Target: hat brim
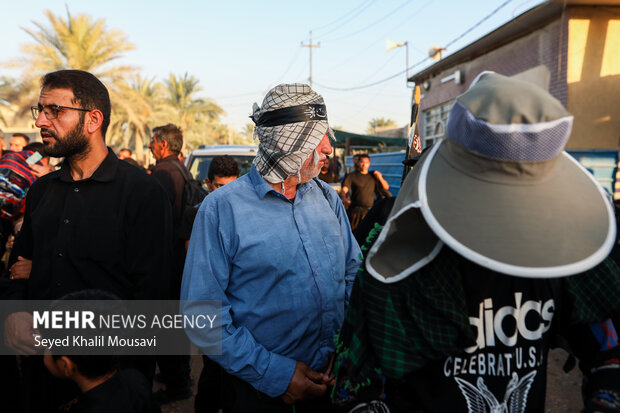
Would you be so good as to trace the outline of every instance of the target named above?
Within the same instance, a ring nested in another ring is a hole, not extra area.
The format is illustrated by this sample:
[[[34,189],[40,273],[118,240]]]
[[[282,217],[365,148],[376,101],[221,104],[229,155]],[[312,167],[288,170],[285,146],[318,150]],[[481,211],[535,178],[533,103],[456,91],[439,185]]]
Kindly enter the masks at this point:
[[[367,256],[366,265],[368,273],[383,283],[392,283],[400,281],[433,260],[440,251],[443,244],[426,223],[421,212],[418,194],[418,184],[421,167],[428,158],[429,151],[420,156],[418,162],[414,168],[407,176],[403,183],[386,224]]]
[[[600,263],[609,253],[613,247],[616,235],[614,214],[604,190],[584,168],[568,154],[563,153],[555,159],[552,167],[542,180],[530,181],[500,182],[460,170],[451,161],[450,147],[443,141],[432,149],[415,176],[415,190],[402,196],[407,199],[388,221],[385,237],[382,244],[390,245],[396,228],[409,227],[410,237],[428,238],[426,231],[430,230],[439,239],[462,256],[486,268],[509,275],[534,278],[547,278],[567,276],[585,271]],[[386,252],[385,245],[376,245],[372,261],[375,277],[385,282],[391,282],[394,277],[401,279],[421,262],[419,257],[403,250]],[[398,254],[406,254],[411,257],[389,271],[383,261]],[[414,248],[414,240],[407,242],[404,248]],[[419,214],[423,217],[424,225],[419,224]]]

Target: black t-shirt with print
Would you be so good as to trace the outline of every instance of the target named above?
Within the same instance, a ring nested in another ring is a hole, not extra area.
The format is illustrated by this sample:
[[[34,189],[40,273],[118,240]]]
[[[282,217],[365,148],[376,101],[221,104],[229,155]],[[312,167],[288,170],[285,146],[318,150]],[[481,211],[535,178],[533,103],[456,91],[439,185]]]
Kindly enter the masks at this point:
[[[470,322],[477,334],[476,345],[444,359],[432,362],[407,378],[405,387],[415,395],[416,403],[426,412],[462,412],[473,413],[488,412],[521,413],[544,412],[547,355],[553,333],[551,328],[554,318],[559,301],[552,283],[558,281],[521,278],[502,275],[463,260],[461,272],[466,295]]]

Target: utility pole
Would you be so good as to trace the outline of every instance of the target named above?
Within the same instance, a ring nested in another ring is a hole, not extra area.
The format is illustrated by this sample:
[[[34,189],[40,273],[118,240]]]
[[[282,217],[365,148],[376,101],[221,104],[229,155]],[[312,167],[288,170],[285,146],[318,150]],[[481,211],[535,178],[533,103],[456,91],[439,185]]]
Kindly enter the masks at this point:
[[[317,44],[313,44],[312,41],[312,33],[311,31],[309,32],[310,36],[309,45],[305,45],[302,41],[301,43],[301,47],[308,47],[309,49],[309,62],[310,66],[309,79],[310,86],[312,89],[312,48],[315,47],[320,47],[320,42]]]

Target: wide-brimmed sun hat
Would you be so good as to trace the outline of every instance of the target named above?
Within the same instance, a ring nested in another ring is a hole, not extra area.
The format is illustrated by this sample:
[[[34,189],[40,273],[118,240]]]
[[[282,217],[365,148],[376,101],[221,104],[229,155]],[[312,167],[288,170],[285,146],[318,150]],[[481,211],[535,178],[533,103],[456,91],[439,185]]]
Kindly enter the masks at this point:
[[[588,171],[563,150],[571,132],[573,118],[554,97],[534,84],[485,71],[467,92],[457,98],[450,113],[446,129],[446,139],[436,144],[423,155],[405,181],[384,229],[368,255],[367,268],[371,275],[383,282],[397,282],[429,263],[445,244],[465,258],[491,270],[514,276],[544,278],[567,276],[585,271],[597,265],[608,255],[614,244],[616,233],[615,220],[610,200],[603,189]]]
[[[303,163],[316,148],[327,132],[334,140],[333,130],[329,127],[326,108],[323,98],[306,84],[281,84],[270,90],[265,97],[261,107],[254,103],[251,117],[255,124],[254,133],[254,138],[259,140],[259,148],[253,163],[256,168],[263,178],[272,183],[282,182],[291,176],[299,173]]]

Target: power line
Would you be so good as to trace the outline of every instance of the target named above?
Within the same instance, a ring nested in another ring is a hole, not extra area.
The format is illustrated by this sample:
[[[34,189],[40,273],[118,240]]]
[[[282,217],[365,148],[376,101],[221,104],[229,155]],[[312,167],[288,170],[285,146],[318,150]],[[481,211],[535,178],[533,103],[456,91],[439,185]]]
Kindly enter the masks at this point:
[[[364,7],[365,4],[369,2],[372,4],[376,0],[365,0],[367,1],[363,2],[352,9],[340,17],[333,21],[322,26],[313,29],[311,30],[315,32],[320,30],[331,26],[337,23],[341,20],[345,18],[349,15],[353,13],[358,9],[362,7]]]
[[[309,79],[310,87],[312,88],[313,77],[312,76],[312,48],[316,48],[320,47],[320,42],[317,44],[313,44],[312,41],[312,32],[310,32],[309,44],[305,45],[302,41],[301,43],[301,47],[308,47],[309,49]]]
[[[324,42],[332,42],[342,40],[358,34],[370,28],[384,20],[392,15],[408,4],[412,0],[406,0],[406,1],[384,16],[372,23],[366,26],[359,30],[340,37],[324,40]]]
[[[370,75],[366,77],[363,81],[364,82],[368,81],[373,78],[377,74],[394,59],[399,56],[397,53],[392,53],[381,66]]]
[[[326,89],[338,91],[349,91],[371,87],[385,82],[393,79],[407,72],[407,69],[405,69],[386,78],[372,83],[360,86],[345,88],[337,88],[323,85],[318,82],[314,81],[314,83]],[[427,57],[426,58],[416,63],[408,68],[408,69],[412,69],[420,65],[431,58]]]
[[[376,0],[369,1],[371,2],[365,4],[363,8],[362,8],[356,13],[352,15],[346,20],[342,22],[336,27],[335,28],[330,30],[325,33],[321,34],[321,36],[325,36],[334,32],[338,30],[353,20],[362,13],[370,7]]]
[[[298,71],[297,75],[292,77],[292,79],[296,79],[295,83],[302,83],[308,80],[308,78],[302,76],[306,69],[306,68],[302,66],[300,70]]]
[[[450,46],[462,38],[473,30],[478,27],[484,22],[494,15],[507,5],[513,1],[514,0],[507,0],[499,6],[493,11],[473,26],[467,30],[459,36],[448,43],[444,46],[446,48]]]
[[[345,57],[341,59],[331,66],[328,70],[329,71],[334,68],[341,66],[343,62],[350,61],[352,58],[361,54],[367,50],[375,46],[379,43],[385,44],[385,38],[396,29],[400,27],[405,23],[411,21],[411,18],[419,13],[429,6],[435,0],[430,0],[419,8],[415,10],[410,14],[405,17],[402,21],[394,26],[391,26],[389,30],[384,33],[377,41],[373,42],[368,42],[367,45]],[[419,49],[414,45],[410,45],[411,48],[422,53],[426,53]]]
[[[293,65],[296,61],[298,56],[301,49],[298,47],[296,47],[296,51],[293,58],[289,64],[287,68],[284,73],[280,76],[276,82],[277,83],[279,83],[288,73],[293,66]]]
[[[408,69],[412,69],[424,63],[431,58],[427,57],[422,60],[416,63],[408,68],[388,77],[381,80],[364,85],[354,87],[344,88],[337,88],[323,85],[315,81],[316,84],[326,89],[338,91],[349,91],[353,90],[362,89],[374,86],[393,79],[407,72]],[[454,39],[447,43],[444,47],[448,48],[447,47],[453,44],[462,38],[498,12],[500,10],[514,0],[507,0],[494,10],[490,14],[486,16],[474,25],[458,36]]]

